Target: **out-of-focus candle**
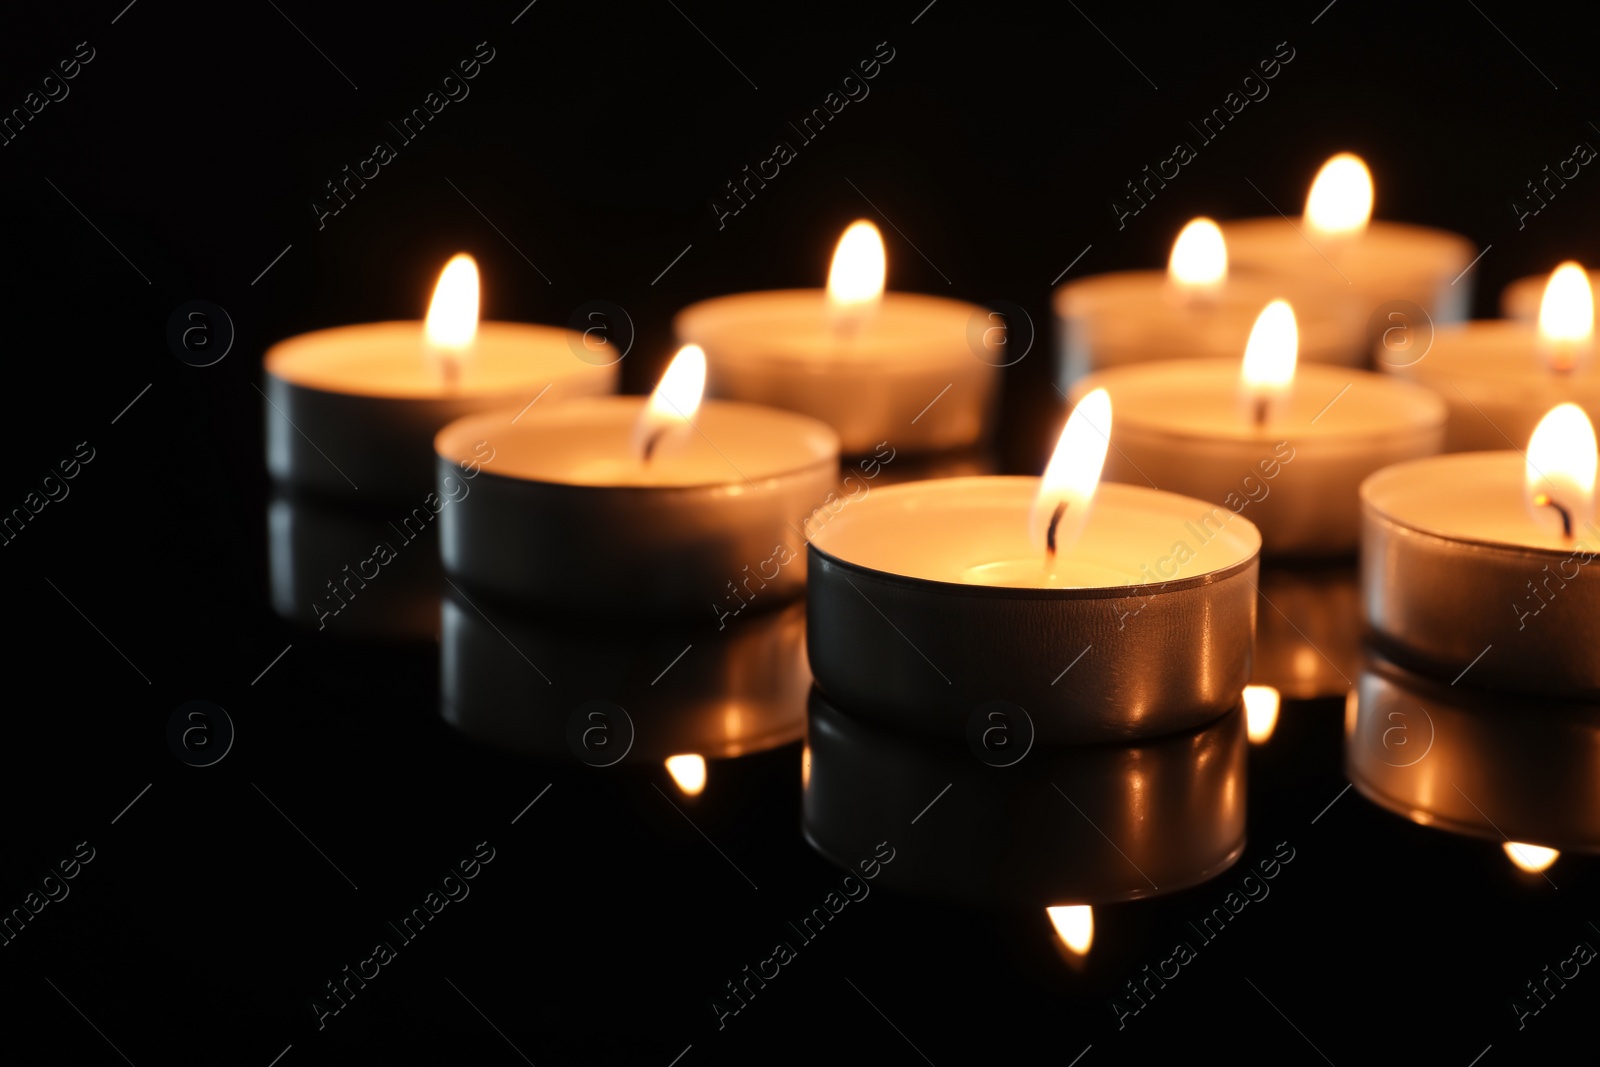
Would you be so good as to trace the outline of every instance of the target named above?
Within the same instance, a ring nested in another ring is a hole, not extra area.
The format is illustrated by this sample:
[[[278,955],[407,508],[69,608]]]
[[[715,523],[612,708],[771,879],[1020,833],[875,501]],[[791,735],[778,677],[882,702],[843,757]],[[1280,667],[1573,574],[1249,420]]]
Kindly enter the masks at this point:
[[[1593,427],[1579,408],[1564,404],[1551,411],[1535,430],[1525,455],[1514,451],[1446,455],[1400,464],[1373,475],[1361,487],[1363,510],[1362,584],[1365,620],[1383,646],[1419,669],[1470,678],[1477,685],[1600,700],[1600,658],[1593,653],[1600,613],[1600,576],[1590,564],[1600,550],[1600,531],[1594,526],[1596,449]]]
[[[1255,271],[1230,269],[1228,246],[1221,231],[1211,219],[1197,218],[1185,226],[1174,242],[1166,271],[1123,271],[1088,277],[1059,286],[1054,298],[1060,340],[1058,378],[1063,390],[1095,370],[1135,363],[1185,358],[1233,358],[1242,351],[1262,306],[1279,297],[1294,300],[1308,287],[1293,280]],[[1352,301],[1346,308],[1322,299],[1317,313],[1300,322],[1300,356],[1304,361],[1359,366],[1368,360],[1364,318]]]
[[[1358,487],[1365,476],[1392,463],[1437,452],[1442,439],[1445,405],[1428,390],[1366,372],[1297,363],[1295,315],[1287,303],[1275,301],[1260,313],[1241,360],[1177,360],[1115,368],[1089,376],[1073,388],[1074,400],[1097,388],[1107,390],[1118,413],[1104,476],[1113,481],[1150,485],[1217,504],[1199,525],[1205,531],[1234,515],[1246,513],[1261,531],[1265,552],[1288,555],[1329,555],[1353,551],[1359,537]]]
[[[699,302],[680,311],[673,324],[680,342],[699,345],[707,352],[710,395],[787,409],[812,416],[836,428],[846,455],[862,455],[886,440],[903,453],[966,447],[985,437],[1004,355],[974,345],[974,339],[995,333],[981,308],[964,302],[918,294],[884,291],[886,260],[881,238],[870,222],[856,222],[847,229],[836,250],[825,290],[788,290],[742,293]]]
[[[1347,310],[1353,299],[1361,318],[1390,301],[1404,301],[1422,308],[1436,324],[1463,321],[1470,305],[1471,279],[1460,275],[1472,263],[1473,247],[1465,238],[1446,231],[1401,223],[1371,221],[1375,187],[1366,164],[1354,154],[1341,153],[1327,160],[1311,186],[1302,219],[1271,217],[1224,223],[1222,227],[1234,262],[1243,268],[1279,274],[1319,291],[1318,301]],[[1320,309],[1303,298],[1295,306],[1312,313]]]
[[[452,422],[436,439],[440,494],[464,471],[481,474],[467,494],[442,512],[440,548],[447,575],[520,601],[575,612],[703,612],[753,568],[762,574],[761,587],[774,601],[797,595],[805,582],[803,525],[834,488],[838,475],[838,437],[826,424],[789,412],[728,401],[700,401],[705,356],[696,346],[684,346],[651,397],[592,398],[526,410],[487,413]]]
[[[1237,520],[1202,540],[1192,526],[1208,507],[1199,501],[1138,487],[1095,483],[1112,417],[1105,395],[1086,396],[1069,420],[1045,478],[961,478],[885,487],[838,516],[811,541],[807,644],[819,687],[853,711],[911,729],[960,734],[974,708],[998,698],[1027,708],[1041,741],[1095,741],[1144,736],[1199,724],[1236,706],[1250,667],[1259,534],[1247,520]],[[1071,663],[1070,685],[1055,685]]]
[[[1506,287],[1501,293],[1501,313],[1507,318],[1534,323],[1539,319],[1542,305],[1550,279],[1549,274],[1538,274],[1517,279]],[[1591,290],[1591,304],[1600,305],[1600,272],[1586,272]]]
[[[1547,410],[1563,401],[1578,404],[1592,420],[1600,417],[1600,371],[1593,358],[1595,316],[1592,290],[1579,264],[1566,262],[1547,278],[1536,321],[1482,320],[1437,331],[1431,349],[1412,363],[1382,365],[1390,374],[1434,388],[1450,408],[1444,451],[1475,451],[1521,447]]]
[[[616,366],[598,367],[578,358],[582,336],[564,329],[516,323],[478,322],[479,288],[477,271],[470,257],[459,254],[443,270],[425,322],[390,322],[337,327],[292,337],[273,346],[265,356],[265,417],[267,466],[272,478],[287,487],[347,498],[421,501],[433,487],[432,436],[448,421],[479,410],[614,392],[617,378]]]

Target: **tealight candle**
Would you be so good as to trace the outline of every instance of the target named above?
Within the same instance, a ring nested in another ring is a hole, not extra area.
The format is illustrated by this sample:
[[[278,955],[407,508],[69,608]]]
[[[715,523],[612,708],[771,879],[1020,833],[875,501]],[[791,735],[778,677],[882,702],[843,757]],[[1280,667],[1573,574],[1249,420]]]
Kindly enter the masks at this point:
[[[1537,323],[1500,320],[1471,322],[1436,332],[1431,349],[1416,361],[1405,365],[1385,364],[1384,369],[1398,377],[1426,384],[1441,395],[1449,407],[1445,451],[1493,450],[1514,447],[1526,440],[1544,413],[1560,402],[1575,402],[1593,418],[1600,417],[1600,371],[1593,366],[1594,304],[1590,281],[1577,263],[1566,263],[1553,272],[1545,286]]]
[[[830,499],[838,477],[838,436],[824,423],[793,413],[728,401],[701,401],[706,357],[696,346],[680,350],[651,397],[586,398],[518,413],[513,410],[471,416],[448,425],[435,439],[441,493],[463,472],[482,473],[469,494],[442,512],[440,551],[448,576],[523,602],[579,613],[703,613],[733,589],[777,600],[798,595],[806,580],[802,547],[814,512]]]
[[[1361,568],[1364,614],[1376,640],[1392,654],[1421,669],[1481,686],[1593,699],[1600,698],[1600,658],[1593,653],[1600,619],[1600,574],[1588,566],[1600,550],[1600,531],[1594,527],[1596,455],[1594,430],[1580,408],[1567,403],[1552,410],[1535,430],[1525,456],[1513,451],[1445,455],[1401,464],[1376,473],[1362,485],[1363,537]]]
[[[1297,221],[1282,217],[1251,219],[1222,224],[1234,262],[1244,268],[1281,274],[1323,290],[1324,298],[1342,304],[1354,296],[1364,315],[1388,302],[1403,301],[1419,306],[1436,324],[1463,321],[1470,305],[1471,279],[1461,275],[1472,262],[1473,246],[1466,238],[1446,231],[1407,224],[1371,221],[1374,192],[1370,171],[1358,156],[1344,152],[1329,159],[1320,170],[1308,195],[1303,218]]]
[[[1074,400],[1094,389],[1107,389],[1118,412],[1105,474],[1109,480],[1149,485],[1214,503],[1213,517],[1246,512],[1260,530],[1266,552],[1285,555],[1330,555],[1354,551],[1359,535],[1358,487],[1365,476],[1392,463],[1437,452],[1442,441],[1445,405],[1432,391],[1368,372],[1321,366],[1297,366],[1295,316],[1287,302],[1275,301],[1262,311],[1247,343],[1243,364],[1236,360],[1175,360],[1116,368],[1091,375],[1073,387]]]
[[[998,698],[1026,709],[1042,742],[1106,741],[1153,735],[1198,725],[1234,708],[1249,674],[1260,536],[1248,520],[1227,523],[1203,537],[1194,526],[1209,510],[1199,501],[1135,486],[1097,484],[1111,411],[1104,393],[1086,397],[1071,416],[1045,477],[975,477],[911,483],[879,489],[833,518],[809,543],[808,649],[819,688],[858,714],[910,729],[959,735],[978,706]]]
[[[272,346],[265,356],[265,423],[267,470],[279,484],[340,497],[422,500],[433,487],[432,440],[439,428],[456,417],[491,408],[615,391],[617,367],[593,365],[575,356],[582,337],[569,330],[527,324],[478,321],[479,287],[476,267],[469,256],[457,255],[443,270],[425,322],[387,322],[331,328],[293,337]]]
[[[846,455],[863,455],[885,440],[907,453],[969,446],[985,436],[1004,357],[983,344],[1002,334],[976,305],[922,294],[884,292],[885,256],[880,235],[870,222],[857,222],[847,229],[835,252],[827,289],[753,292],[705,300],[680,311],[674,323],[679,342],[700,345],[707,354],[711,395],[784,408],[815,417],[837,429]]]
[[[1167,271],[1124,271],[1088,277],[1059,286],[1054,297],[1059,339],[1058,377],[1063,390],[1094,370],[1134,363],[1185,357],[1233,357],[1243,349],[1259,310],[1274,298],[1296,295],[1292,279],[1229,270],[1228,250],[1221,230],[1208,218],[1197,218],[1184,227],[1173,244]],[[1320,302],[1319,317],[1300,323],[1300,358],[1305,361],[1355,366],[1364,365],[1368,358],[1363,309],[1352,299],[1344,306],[1326,298]]]
[[[1520,278],[1506,286],[1501,295],[1501,312],[1507,318],[1529,322],[1537,322],[1550,277],[1546,273]],[[1600,304],[1600,272],[1586,272],[1591,289],[1591,304]]]

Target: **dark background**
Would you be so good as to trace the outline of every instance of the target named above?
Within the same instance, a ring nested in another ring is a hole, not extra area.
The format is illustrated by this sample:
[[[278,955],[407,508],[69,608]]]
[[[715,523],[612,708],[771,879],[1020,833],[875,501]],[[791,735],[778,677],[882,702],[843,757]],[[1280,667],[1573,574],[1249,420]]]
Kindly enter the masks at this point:
[[[623,387],[643,392],[670,352],[670,315],[689,301],[731,291],[821,284],[836,235],[857,216],[878,221],[888,245],[891,287],[1020,304],[1038,332],[1031,353],[1006,373],[999,457],[1005,470],[1037,471],[1064,406],[1051,386],[1051,282],[1088,246],[1068,276],[1157,264],[1188,217],[1296,213],[1319,162],[1341,148],[1363,154],[1378,180],[1377,216],[1450,228],[1491,249],[1470,273],[1478,314],[1491,314],[1504,283],[1570,256],[1596,263],[1600,200],[1587,169],[1520,230],[1510,200],[1581,141],[1598,144],[1593,13],[1508,3],[1156,5],[660,3],[238,4],[115,0],[8,11],[0,45],[0,108],[11,109],[84,40],[96,56],[1,154],[7,388],[0,507],[9,510],[83,440],[97,457],[2,553],[0,592],[9,608],[3,908],[86,839],[97,859],[0,954],[0,1039],[16,1062],[257,1064],[408,1061],[570,1062],[759,1062],[1070,1062],[1180,1054],[1293,1062],[1432,1061],[1530,1062],[1560,1050],[1592,1010],[1600,979],[1586,974],[1519,1033],[1508,1001],[1590,930],[1594,867],[1569,855],[1544,880],[1515,873],[1496,847],[1408,825],[1351,794],[1310,825],[1342,785],[1339,700],[1289,707],[1274,742],[1252,753],[1249,864],[1285,839],[1300,851],[1272,896],[1121,1034],[1105,1002],[1122,979],[1166,953],[1186,914],[1211,907],[1235,874],[1166,901],[1099,908],[1100,937],[1083,973],[1060,963],[1040,912],[970,909],[877,893],[719,1033],[708,999],[839,877],[799,836],[798,744],[714,768],[694,822],[762,888],[753,891],[653,790],[663,772],[549,767],[464,743],[438,718],[436,650],[371,646],[292,628],[267,610],[259,356],[271,341],[318,326],[421,315],[439,265],[458,249],[478,257],[488,317],[559,323],[589,299],[623,306],[639,331]],[[306,1003],[439,873],[486,838],[498,852],[472,893],[320,1033]],[[1296,58],[1144,211],[1119,230],[1108,202],[1286,40]],[[885,40],[896,58],[749,206],[719,229],[710,201]],[[322,230],[311,202],[483,40],[495,60]],[[227,707],[240,735],[226,762],[196,770],[173,758],[163,732],[172,708],[196,697]],[[164,340],[168,315],[192,298],[222,305],[238,332],[229,356],[203,370],[180,363]],[[933,816],[913,831],[937,848]]]

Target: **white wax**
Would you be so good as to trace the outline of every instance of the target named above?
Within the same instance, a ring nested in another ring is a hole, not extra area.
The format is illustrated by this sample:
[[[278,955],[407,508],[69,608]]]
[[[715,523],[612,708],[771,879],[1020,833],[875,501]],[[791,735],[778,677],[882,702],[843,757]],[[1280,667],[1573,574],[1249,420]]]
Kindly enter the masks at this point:
[[[1112,567],[1093,560],[1078,559],[1068,552],[1068,557],[1047,561],[1039,557],[999,561],[971,567],[963,577],[965,584],[1028,588],[1077,588],[1113,586],[1138,583],[1140,576],[1130,567]]]
[[[1395,222],[1373,221],[1360,233],[1337,239],[1316,233],[1299,218],[1268,217],[1221,224],[1232,267],[1279,273],[1322,287],[1328,299],[1344,301],[1353,293],[1369,313],[1388,301],[1402,300],[1417,304],[1429,314],[1436,325],[1464,320],[1470,305],[1471,276],[1460,277],[1475,253],[1470,240],[1447,231]]]
[[[787,290],[730,295],[694,304],[677,314],[674,325],[679,342],[699,344],[707,353],[709,394],[798,411],[829,423],[840,433],[845,454],[864,454],[884,440],[903,452],[965,447],[984,437],[997,386],[998,364],[1007,361],[1003,351],[981,360],[972,347],[992,324],[981,307],[963,302],[911,293],[886,293],[875,313],[855,331],[843,335],[834,328],[824,290]]]
[[[1547,273],[1520,278],[1506,286],[1501,295],[1501,312],[1505,317],[1536,324],[1543,296],[1551,275]],[[1595,304],[1600,307],[1600,272],[1590,270],[1588,274]]]
[[[1249,522],[1226,525],[1204,540],[1193,525],[1210,511],[1203,502],[1132,486],[1101,484],[1092,503],[1090,516],[1077,543],[1061,551],[1055,567],[1047,570],[1043,549],[1032,545],[1028,517],[1041,480],[1027,477],[977,477],[910,483],[881,489],[841,513],[812,540],[817,549],[856,566],[908,577],[965,586],[1052,589],[1109,589],[1180,580],[1232,567],[1257,553],[1261,539]]]
[[[442,359],[426,344],[421,321],[398,321],[336,327],[291,337],[273,346],[265,359],[268,374],[299,386],[340,394],[415,399],[519,395],[531,385],[535,391],[554,380],[596,379],[609,384],[615,373],[579,359],[571,346],[580,336],[566,329],[521,323],[481,322],[473,347],[459,358],[455,376],[446,374]]]
[[[1149,485],[1209,501],[1232,513],[1244,513],[1260,528],[1267,552],[1308,555],[1353,551],[1359,536],[1358,488],[1363,478],[1390,463],[1435,453],[1441,444],[1446,407],[1430,390],[1367,372],[1322,366],[1299,366],[1290,394],[1275,402],[1265,425],[1256,426],[1242,401],[1239,360],[1184,360],[1134,365],[1100,372],[1080,381],[1071,392],[1074,401],[1098,387],[1110,392],[1114,414],[1104,477],[1115,481]]]
[[[1094,370],[1136,362],[1193,357],[1240,358],[1258,315],[1272,299],[1288,298],[1296,311],[1301,361],[1362,366],[1368,359],[1364,310],[1352,294],[1346,301],[1288,277],[1232,272],[1219,292],[1203,297],[1178,290],[1163,271],[1128,271],[1093,276],[1059,286],[1053,299],[1060,337],[1058,378],[1064,388]]]
[[[1552,370],[1539,357],[1536,327],[1529,322],[1475,321],[1438,331],[1427,355],[1408,365],[1382,364],[1386,373],[1426,385],[1436,391],[1449,407],[1445,451],[1525,449],[1535,427],[1549,409],[1565,401],[1580,405],[1592,421],[1600,421],[1600,361],[1591,361],[1587,367],[1563,375]]]

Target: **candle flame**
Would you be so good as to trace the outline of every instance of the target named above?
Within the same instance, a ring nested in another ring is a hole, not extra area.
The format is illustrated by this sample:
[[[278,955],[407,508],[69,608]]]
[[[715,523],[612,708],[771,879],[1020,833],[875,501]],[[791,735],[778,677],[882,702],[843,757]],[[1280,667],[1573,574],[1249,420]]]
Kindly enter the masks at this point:
[[[670,363],[641,413],[634,429],[634,447],[644,460],[650,460],[656,446],[667,436],[680,436],[690,425],[701,403],[706,376],[706,359],[704,351],[697,345],[690,344],[681,348]]]
[[[474,260],[469,254],[461,253],[451,258],[442,271],[436,284],[425,321],[424,334],[429,348],[457,360],[470,349],[477,333],[480,295],[479,274]]]
[[[1265,743],[1273,734],[1278,719],[1280,707],[1280,694],[1274,687],[1262,685],[1246,685],[1243,691],[1248,741],[1255,744]]]
[[[811,775],[811,751],[808,743],[803,745],[801,765],[801,777],[803,789],[808,787]]]
[[[1228,254],[1223,234],[1215,222],[1209,218],[1201,217],[1193,220],[1184,227],[1173,244],[1168,265],[1169,280],[1182,292],[1211,295],[1226,282],[1228,267]]]
[[[688,796],[699,796],[705,788],[707,774],[706,762],[703,757],[697,754],[680,754],[667,757],[665,767],[682,793]]]
[[[1593,293],[1587,273],[1579,263],[1568,261],[1557,267],[1550,277],[1541,301],[1538,319],[1539,350],[1546,363],[1552,370],[1562,373],[1570,372],[1587,361],[1593,350],[1595,318]]]
[[[1531,437],[1525,459],[1525,500],[1535,524],[1571,539],[1577,527],[1594,517],[1596,468],[1600,465],[1594,428],[1583,409],[1572,403],[1563,403],[1550,410],[1541,420]]]
[[[1048,906],[1047,914],[1063,946],[1074,955],[1085,956],[1089,952],[1094,936],[1093,908],[1089,905]]]
[[[1087,520],[1107,454],[1112,422],[1111,398],[1104,388],[1093,391],[1081,399],[1065,425],[1034,500],[1030,516],[1030,527],[1036,546],[1044,548],[1049,560],[1075,542]]]
[[[1502,846],[1505,853],[1515,866],[1528,873],[1541,873],[1550,867],[1561,854],[1558,850],[1546,847],[1523,843],[1507,841]]]
[[[1326,237],[1341,238],[1356,235],[1365,230],[1371,218],[1374,196],[1374,189],[1370,172],[1361,157],[1349,153],[1340,153],[1329,159],[1319,171],[1308,194],[1305,210],[1305,224],[1313,231]]]
[[[860,220],[851,224],[840,238],[831,263],[827,284],[827,298],[830,320],[837,333],[853,333],[873,316],[881,302],[885,286],[886,256],[882,239],[878,230],[870,221]]]
[[[1279,299],[1269,303],[1258,316],[1250,334],[1241,366],[1241,396],[1251,409],[1254,420],[1258,425],[1265,423],[1271,406],[1289,393],[1294,381],[1298,349],[1298,329],[1293,309],[1287,301]]]

